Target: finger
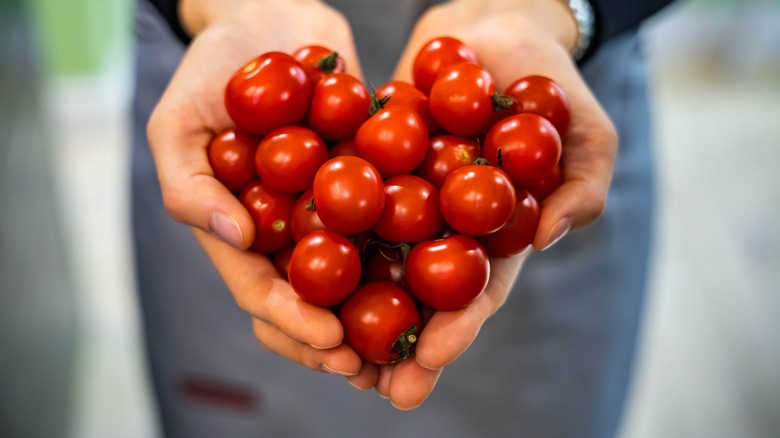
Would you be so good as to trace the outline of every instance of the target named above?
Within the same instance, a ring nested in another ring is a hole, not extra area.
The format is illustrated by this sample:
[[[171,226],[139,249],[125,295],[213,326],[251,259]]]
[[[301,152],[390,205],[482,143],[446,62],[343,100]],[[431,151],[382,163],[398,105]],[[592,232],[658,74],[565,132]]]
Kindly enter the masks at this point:
[[[511,258],[501,258],[491,259],[491,278],[484,292],[473,302],[465,308],[456,311],[442,312],[435,312],[420,335],[415,352],[415,361],[423,368],[430,370],[436,370],[442,368],[454,360],[468,348],[476,337],[485,321],[497,311],[505,301],[518,272],[530,253],[530,249]]]
[[[389,399],[390,395],[390,381],[394,365],[379,365],[378,368],[378,376],[375,388],[378,394],[385,399]]]
[[[293,339],[320,349],[332,348],[340,344],[343,338],[343,329],[337,317],[328,309],[312,305],[302,300],[294,291],[286,280],[282,279],[269,259],[263,255],[237,250],[202,231],[195,229],[195,236],[209,256],[240,307],[256,318],[260,319],[274,326]]]
[[[268,350],[316,371],[323,371],[344,376],[356,376],[361,368],[361,358],[350,348],[345,343],[329,349],[318,349],[291,338],[272,325],[255,318],[252,323],[255,336],[262,346]]]
[[[433,390],[442,372],[442,369],[431,370],[423,368],[415,360],[405,360],[396,364],[392,368],[389,384],[389,397],[392,405],[398,409],[403,410],[408,410],[413,409],[421,405],[427,398]]]
[[[354,387],[361,390],[366,390],[376,387],[379,376],[379,368],[375,364],[364,362],[358,373],[355,375],[347,377],[348,382]]]

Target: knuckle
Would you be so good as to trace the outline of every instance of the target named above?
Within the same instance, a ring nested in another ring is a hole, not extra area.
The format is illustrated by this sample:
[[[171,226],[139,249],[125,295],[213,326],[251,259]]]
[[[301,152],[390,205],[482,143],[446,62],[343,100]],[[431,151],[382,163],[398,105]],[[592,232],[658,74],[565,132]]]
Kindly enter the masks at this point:
[[[162,192],[163,204],[165,209],[172,218],[180,222],[182,221],[186,204],[186,200],[181,191],[168,187],[163,187]]]

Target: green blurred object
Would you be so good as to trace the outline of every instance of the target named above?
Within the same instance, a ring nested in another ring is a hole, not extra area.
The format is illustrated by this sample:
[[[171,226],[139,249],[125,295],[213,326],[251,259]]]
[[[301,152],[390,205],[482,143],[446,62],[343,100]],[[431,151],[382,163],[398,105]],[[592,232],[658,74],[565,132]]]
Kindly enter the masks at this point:
[[[80,75],[88,75],[99,71],[115,58],[115,51],[128,48],[133,0],[31,0],[30,4],[33,14],[33,21],[43,52],[43,63],[45,76]]]

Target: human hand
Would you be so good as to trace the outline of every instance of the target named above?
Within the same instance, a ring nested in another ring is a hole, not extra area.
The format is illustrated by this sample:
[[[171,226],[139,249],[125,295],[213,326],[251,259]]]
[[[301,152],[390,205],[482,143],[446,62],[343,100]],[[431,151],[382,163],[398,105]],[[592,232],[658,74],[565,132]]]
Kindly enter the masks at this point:
[[[211,259],[239,305],[253,317],[255,335],[261,344],[270,350],[315,370],[327,369],[343,374],[354,374],[360,369],[360,360],[356,353],[342,344],[343,331],[338,319],[328,310],[303,302],[284,279],[280,277],[267,257],[243,251],[253,242],[255,231],[251,216],[232,193],[215,179],[207,157],[207,147],[213,135],[233,125],[225,109],[224,98],[225,86],[233,73],[248,61],[262,53],[275,50],[290,53],[303,46],[317,43],[337,50],[345,60],[347,72],[360,78],[361,73],[350,29],[343,16],[318,1],[231,0],[219,2],[203,0],[181,0],[180,11],[183,26],[194,37],[183,59],[151,117],[148,126],[148,139],[154,157],[167,211],[175,219],[194,228],[197,239]]]
[[[570,230],[592,223],[603,211],[617,150],[617,136],[614,127],[580,75],[570,55],[577,37],[576,21],[565,4],[559,0],[521,0],[497,2],[481,2],[474,0],[457,0],[431,9],[417,24],[396,69],[395,79],[412,82],[411,74],[414,58],[421,47],[435,37],[447,35],[461,40],[475,52],[481,63],[493,76],[500,91],[517,79],[533,74],[540,74],[555,79],[566,91],[572,105],[572,123],[564,138],[562,163],[565,179],[562,185],[544,201],[539,224],[533,246],[540,250],[549,247]],[[409,409],[420,405],[433,389],[443,368],[469,347],[484,322],[504,303],[524,261],[531,249],[510,259],[491,259],[491,279],[484,293],[467,308],[454,312],[436,312],[422,332],[414,359],[382,367],[376,372],[365,366],[358,375],[349,378],[356,386],[367,388],[374,386],[398,408]]]

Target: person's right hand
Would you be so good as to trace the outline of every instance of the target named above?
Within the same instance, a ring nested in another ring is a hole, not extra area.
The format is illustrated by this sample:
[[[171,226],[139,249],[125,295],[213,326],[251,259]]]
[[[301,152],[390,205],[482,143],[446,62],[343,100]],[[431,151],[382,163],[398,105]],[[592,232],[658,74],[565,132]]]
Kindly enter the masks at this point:
[[[183,26],[194,38],[150,119],[147,134],[156,165],[166,209],[173,218],[194,228],[196,236],[229,288],[239,306],[253,316],[255,336],[264,347],[312,369],[330,371],[345,375],[354,375],[360,370],[361,360],[354,351],[342,343],[343,330],[337,318],[331,311],[305,303],[278,274],[267,257],[245,251],[253,240],[255,231],[251,216],[233,194],[215,179],[205,151],[213,135],[233,126],[224,105],[225,86],[233,72],[258,55],[270,51],[292,52],[305,45],[320,44],[337,51],[345,59],[347,72],[361,79],[361,72],[350,28],[345,18],[329,7],[316,0],[229,0],[217,2],[206,0],[181,0],[179,12]]]

